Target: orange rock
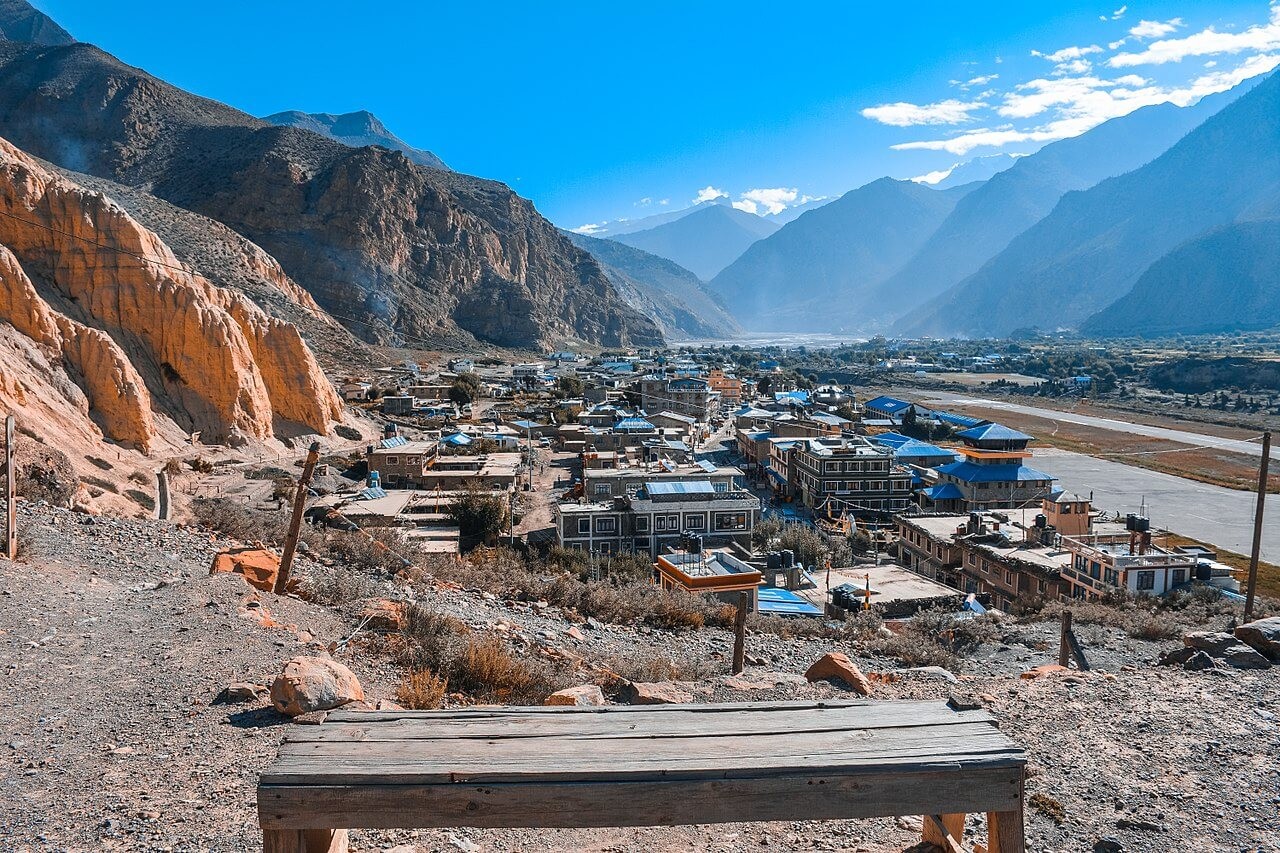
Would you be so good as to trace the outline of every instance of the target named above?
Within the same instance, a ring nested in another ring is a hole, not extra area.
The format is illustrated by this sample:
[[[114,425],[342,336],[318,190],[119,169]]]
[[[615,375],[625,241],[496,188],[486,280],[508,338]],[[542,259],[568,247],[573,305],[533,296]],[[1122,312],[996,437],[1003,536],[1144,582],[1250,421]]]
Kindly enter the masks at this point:
[[[371,603],[361,612],[360,621],[368,631],[392,633],[402,630],[405,624],[406,614],[406,607],[404,602],[382,599]]]
[[[272,684],[270,694],[273,705],[279,712],[293,716],[315,711],[329,710],[354,702],[364,702],[364,692],[356,677],[348,668],[333,660],[315,657],[299,657],[286,662],[282,672]]]
[[[872,684],[847,655],[839,652],[833,652],[825,655],[811,666],[805,673],[805,678],[810,681],[829,680],[837,680],[843,682],[847,687],[860,695],[870,695],[872,691]]]
[[[272,552],[261,549],[241,549],[222,552],[216,555],[209,574],[226,573],[234,573],[241,574],[249,584],[260,590],[273,591],[279,570],[280,558]]]
[[[574,706],[583,707],[602,706],[606,704],[604,695],[600,687],[593,684],[586,684],[557,691],[551,694],[544,700],[543,705],[550,706]]]
[[[1057,673],[1070,672],[1069,668],[1055,664],[1048,664],[1035,667],[1021,673],[1020,678],[1027,680],[1036,679]]]

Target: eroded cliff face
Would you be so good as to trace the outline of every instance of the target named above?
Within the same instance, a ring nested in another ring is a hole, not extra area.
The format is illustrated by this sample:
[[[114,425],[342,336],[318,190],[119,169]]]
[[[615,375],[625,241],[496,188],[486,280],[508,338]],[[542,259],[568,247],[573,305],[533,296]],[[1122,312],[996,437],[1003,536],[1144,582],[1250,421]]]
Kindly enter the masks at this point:
[[[0,139],[0,318],[34,342],[53,364],[60,364],[83,396],[85,411],[108,438],[147,451],[168,425],[185,432],[200,431],[205,442],[271,438],[287,421],[293,430],[325,433],[342,411],[339,400],[294,326],[269,316],[242,295],[219,287],[186,270],[163,242],[105,196],[87,190],[50,171],[7,142]]]

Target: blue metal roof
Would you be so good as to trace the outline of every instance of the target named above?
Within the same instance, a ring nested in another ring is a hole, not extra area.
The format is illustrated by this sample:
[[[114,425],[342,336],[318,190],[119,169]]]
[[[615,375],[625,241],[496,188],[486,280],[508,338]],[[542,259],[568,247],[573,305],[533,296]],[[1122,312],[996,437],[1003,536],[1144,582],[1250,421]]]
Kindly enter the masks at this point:
[[[441,439],[441,443],[449,444],[453,446],[464,446],[472,443],[472,439],[466,435],[461,433],[457,433]]]
[[[964,430],[956,434],[958,438],[979,441],[1031,441],[1033,437],[996,423],[989,423]]]
[[[983,419],[970,416],[941,411],[933,410],[930,415],[936,420],[959,426],[972,427],[977,426],[983,423]]]
[[[933,444],[913,439],[909,439],[893,448],[895,456],[917,457],[956,458],[955,453]]]
[[[401,436],[395,436],[381,440],[380,445],[383,449],[390,449],[402,446],[407,444],[407,439]]]
[[[378,486],[370,486],[359,491],[356,496],[355,500],[373,500],[388,497],[387,492],[382,488]]]
[[[704,459],[702,460],[698,460],[696,464],[705,471],[710,474],[715,474],[718,470],[718,466],[709,460]]]
[[[912,405],[910,402],[887,396],[880,396],[867,401],[864,405],[868,408],[872,408],[892,414],[905,410]]]
[[[638,417],[629,417],[618,420],[614,425],[614,430],[620,432],[654,431],[657,427],[649,421]]]
[[[807,403],[809,399],[808,391],[798,390],[784,392],[775,392],[774,397],[776,402],[785,402],[789,400],[793,400],[803,403]]]
[[[541,425],[528,420],[517,420],[512,422],[512,426],[522,430],[530,430],[538,427]]]
[[[934,501],[962,499],[964,495],[959,488],[950,482],[942,485],[935,486],[922,490],[922,494]]]
[[[961,461],[937,468],[938,472],[969,483],[1037,481],[1035,480],[1051,481],[1055,478],[1047,473],[1019,464],[981,464],[965,461]]]
[[[895,432],[887,432],[871,436],[868,436],[868,440],[875,444],[896,448],[901,445],[915,440],[905,435]]]
[[[676,482],[650,482],[645,484],[645,489],[649,495],[701,494],[715,494],[714,486],[708,481],[678,481]]]
[[[823,610],[802,597],[791,591],[773,587],[760,587],[757,592],[758,608],[761,613],[772,615],[791,616],[823,616]]]

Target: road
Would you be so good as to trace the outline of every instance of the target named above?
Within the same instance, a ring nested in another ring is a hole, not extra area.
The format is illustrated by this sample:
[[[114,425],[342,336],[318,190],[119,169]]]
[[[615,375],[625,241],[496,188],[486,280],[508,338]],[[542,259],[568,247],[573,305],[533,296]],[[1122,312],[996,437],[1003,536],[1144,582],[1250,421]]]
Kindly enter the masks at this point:
[[[1085,495],[1093,493],[1094,507],[1112,513],[1139,512],[1144,500],[1147,514],[1153,524],[1246,556],[1251,549],[1255,494],[1202,483],[1171,475],[1054,448],[1040,448],[1035,455],[1035,465],[1055,474],[1062,488]],[[1267,562],[1280,562],[1280,494],[1268,496],[1261,555]]]
[[[982,398],[948,392],[928,392],[926,405],[942,408],[949,406],[976,406],[1109,430],[1134,435],[1167,440],[1195,446],[1228,450],[1254,457],[1260,456],[1260,443],[1256,441],[1229,438],[1184,430],[1159,427],[1081,413],[1076,411],[1062,411],[1024,405],[1007,401]],[[1280,444],[1272,449],[1272,460],[1280,460]]]

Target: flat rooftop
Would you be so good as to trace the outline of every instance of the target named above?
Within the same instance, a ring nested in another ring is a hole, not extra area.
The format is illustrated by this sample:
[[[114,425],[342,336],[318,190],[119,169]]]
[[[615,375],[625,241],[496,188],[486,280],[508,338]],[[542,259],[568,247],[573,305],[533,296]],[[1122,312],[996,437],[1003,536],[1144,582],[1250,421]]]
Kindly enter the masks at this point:
[[[829,590],[848,583],[860,590],[865,589],[870,575],[871,599],[872,604],[899,601],[924,601],[964,595],[961,591],[925,577],[897,564],[886,563],[877,566],[871,564],[831,569],[829,582],[825,570],[819,570],[811,573],[818,586],[795,591],[815,605],[822,607],[827,603]]]

